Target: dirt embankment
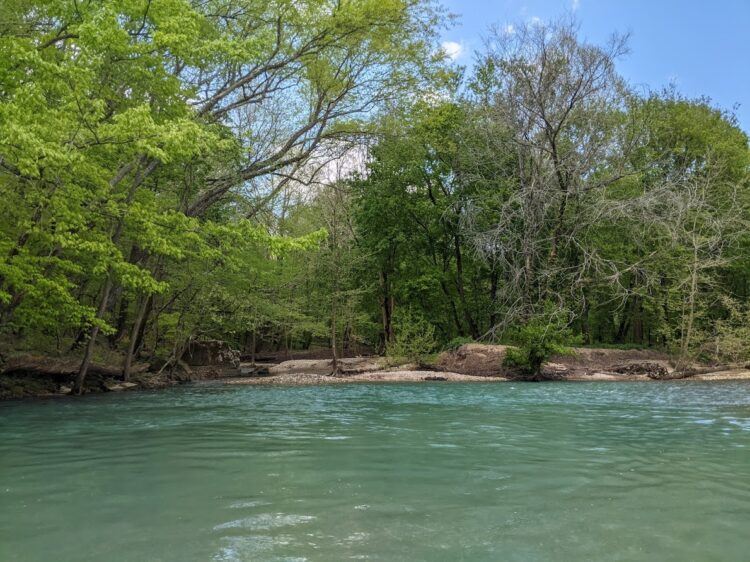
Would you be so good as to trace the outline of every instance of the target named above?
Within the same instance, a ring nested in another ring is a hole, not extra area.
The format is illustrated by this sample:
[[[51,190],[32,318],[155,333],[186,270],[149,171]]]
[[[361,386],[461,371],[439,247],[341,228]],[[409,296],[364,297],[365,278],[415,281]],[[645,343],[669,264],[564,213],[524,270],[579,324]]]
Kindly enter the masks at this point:
[[[390,365],[387,359],[380,357],[360,357],[339,360],[339,372],[334,374],[331,359],[297,359],[283,362],[277,365],[273,365],[264,370],[262,376],[254,376],[247,371],[248,376],[227,379],[227,384],[274,385],[301,385],[334,384],[361,382],[411,382],[434,381],[457,382],[468,381],[479,382],[503,381],[507,379],[499,376],[489,377],[448,371],[436,365],[416,365],[412,364]],[[250,367],[243,366],[243,372]]]
[[[119,367],[97,364],[92,365],[86,381],[85,393],[164,388],[178,384],[206,380],[215,380],[234,385],[311,385],[374,382],[502,382],[517,378],[502,366],[507,346],[497,345],[467,344],[454,351],[441,353],[433,363],[394,365],[382,357],[360,357],[340,359],[338,372],[333,374],[330,358],[296,359],[279,363],[240,363],[238,368],[234,365],[190,366],[183,362],[175,370],[161,369],[161,365],[135,364],[129,382],[122,382]],[[750,380],[750,369],[712,367],[704,365],[691,365],[688,372],[677,372],[668,355],[656,351],[579,348],[572,355],[554,357],[544,367],[544,379],[565,381],[643,381],[679,379],[705,381],[736,380]],[[59,359],[26,355],[7,360],[0,372],[0,399],[46,396],[59,396],[70,394],[79,364],[79,359]]]
[[[49,397],[69,395],[72,391],[76,375],[80,366],[80,358],[57,358],[34,355],[19,355],[6,360],[0,371],[0,400],[33,397]],[[133,365],[129,382],[122,381],[121,366],[106,365],[99,363],[93,363],[90,368],[83,389],[85,394],[94,393],[133,390],[157,389],[190,382],[234,376],[240,373],[238,369],[209,366],[190,367],[183,363],[178,369],[160,371],[161,366],[140,362]]]
[[[503,361],[508,347],[501,345],[467,344],[454,351],[441,353],[433,364],[391,366],[384,358],[370,357],[340,360],[341,372],[332,377],[332,361],[324,359],[293,360],[270,366],[263,376],[250,376],[226,379],[228,384],[286,385],[337,384],[352,382],[399,382],[444,381],[500,382],[515,379],[515,375],[503,367]],[[576,348],[570,356],[555,356],[544,367],[544,378],[550,380],[573,381],[641,381],[684,379],[708,381],[750,379],[750,370],[740,369],[713,368],[703,365],[691,365],[689,372],[702,373],[693,375],[676,371],[672,362],[667,354],[651,350],[630,350],[587,348]]]
[[[543,369],[545,378],[552,380],[577,381],[630,381],[675,380],[679,379],[709,381],[750,379],[750,370],[742,366],[710,365],[698,363],[691,363],[681,370],[676,370],[674,360],[669,354],[654,350],[632,350],[597,348],[573,348],[570,355],[552,357]],[[467,344],[452,352],[445,352],[439,356],[437,363],[441,368],[459,373],[468,373],[492,377],[494,376],[513,377],[502,365],[508,346],[499,345]]]

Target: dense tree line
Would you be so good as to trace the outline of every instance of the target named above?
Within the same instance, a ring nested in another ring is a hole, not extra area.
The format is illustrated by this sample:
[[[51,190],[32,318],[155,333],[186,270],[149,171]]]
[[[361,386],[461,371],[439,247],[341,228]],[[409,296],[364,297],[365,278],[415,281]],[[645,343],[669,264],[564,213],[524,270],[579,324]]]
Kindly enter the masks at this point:
[[[173,366],[194,338],[221,338],[246,351],[333,347],[335,358],[347,351],[384,350],[405,338],[433,347],[462,339],[510,340],[533,324],[588,344],[633,344],[671,349],[684,358],[701,354],[722,359],[744,359],[748,345],[750,242],[747,237],[749,141],[730,113],[669,90],[645,95],[634,91],[616,72],[616,60],[627,52],[627,38],[616,36],[604,47],[581,41],[573,23],[564,21],[492,31],[472,70],[450,66],[434,45],[445,14],[428,0],[327,1],[255,0],[122,0],[95,2],[9,0],[0,9],[0,340],[4,349],[80,355],[79,389],[94,358],[121,361],[126,380],[135,358],[160,356]]]
[[[428,79],[435,62],[434,33],[444,16],[427,0],[332,1],[264,0],[113,0],[105,2],[54,0],[11,0],[0,7],[0,249],[0,324],[8,345],[82,352],[79,388],[105,337],[110,348],[125,351],[124,378],[135,354],[166,352],[174,362],[189,339],[211,333],[229,336],[271,318],[284,334],[300,313],[288,300],[290,270],[283,263],[294,253],[317,244],[321,235],[307,231],[299,237],[285,237],[277,229],[278,218],[258,220],[265,207],[317,155],[338,151],[367,132],[373,116]]]
[[[434,325],[443,341],[458,337],[513,340],[527,326],[568,333],[573,340],[588,344],[631,344],[664,348],[686,358],[698,355],[729,361],[747,357],[748,237],[748,139],[731,114],[713,107],[707,99],[688,100],[671,90],[639,96],[616,74],[615,61],[627,51],[627,37],[614,36],[603,48],[579,40],[574,23],[565,21],[517,27],[514,33],[494,31],[472,74],[451,92],[418,102],[386,127],[387,131],[373,151],[366,176],[350,185],[356,197],[360,244],[381,279],[377,292],[382,310],[382,334],[392,339],[393,305],[412,308]]]

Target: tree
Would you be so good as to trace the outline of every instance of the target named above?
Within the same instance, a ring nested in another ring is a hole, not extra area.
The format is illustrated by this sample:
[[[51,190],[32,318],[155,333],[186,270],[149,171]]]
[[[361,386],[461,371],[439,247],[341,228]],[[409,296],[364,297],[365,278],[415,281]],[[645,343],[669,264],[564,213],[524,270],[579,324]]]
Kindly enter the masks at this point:
[[[399,114],[399,124],[388,122],[380,142],[373,147],[367,175],[354,183],[357,207],[355,214],[359,237],[358,241],[365,255],[371,256],[372,269],[378,271],[380,311],[383,329],[382,339],[385,346],[393,338],[392,321],[399,300],[431,316],[442,340],[448,341],[458,335],[479,338],[486,327],[486,306],[491,292],[485,266],[474,254],[463,225],[467,205],[482,187],[464,172],[462,160],[470,160],[463,146],[468,141],[464,136],[471,133],[465,123],[473,118],[466,108],[456,102],[421,102]]]
[[[307,162],[324,146],[341,147],[367,129],[371,115],[429,75],[433,66],[434,30],[444,17],[426,0],[389,0],[385,2],[316,2],[241,0],[211,0],[207,2],[128,0],[83,4],[54,0],[50,2],[14,2],[3,9],[3,37],[0,43],[1,104],[0,185],[4,223],[0,239],[0,297],[2,330],[17,336],[24,330],[79,334],[76,340],[86,346],[76,388],[80,392],[101,331],[111,332],[110,318],[117,310],[121,334],[130,334],[123,373],[127,377],[133,355],[151,318],[156,294],[169,293],[174,264],[183,261],[186,251],[178,238],[194,241],[191,235],[209,225],[231,225],[247,214],[247,202],[258,189],[274,190],[303,171]],[[229,235],[210,226],[206,236]]]
[[[516,318],[526,319],[540,311],[538,304],[555,300],[561,303],[580,287],[595,256],[580,246],[580,234],[589,224],[581,220],[581,207],[593,205],[591,200],[628,173],[626,156],[633,141],[623,116],[629,97],[626,86],[614,69],[615,60],[626,52],[627,37],[614,36],[605,47],[580,42],[574,22],[560,21],[549,24],[537,23],[519,26],[513,33],[498,29],[494,30],[472,83],[473,99],[483,107],[486,121],[499,123],[509,133],[505,140],[516,156],[515,186],[502,205],[494,227],[477,233],[477,247],[502,268],[506,285],[504,325]]]

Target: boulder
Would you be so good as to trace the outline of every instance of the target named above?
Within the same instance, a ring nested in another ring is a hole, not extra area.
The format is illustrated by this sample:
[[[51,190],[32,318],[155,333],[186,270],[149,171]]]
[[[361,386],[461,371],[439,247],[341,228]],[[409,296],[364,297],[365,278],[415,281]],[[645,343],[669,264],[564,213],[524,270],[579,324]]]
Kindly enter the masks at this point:
[[[239,351],[232,349],[227,342],[216,340],[192,341],[181,358],[188,366],[219,366],[239,368],[240,362],[240,356]]]

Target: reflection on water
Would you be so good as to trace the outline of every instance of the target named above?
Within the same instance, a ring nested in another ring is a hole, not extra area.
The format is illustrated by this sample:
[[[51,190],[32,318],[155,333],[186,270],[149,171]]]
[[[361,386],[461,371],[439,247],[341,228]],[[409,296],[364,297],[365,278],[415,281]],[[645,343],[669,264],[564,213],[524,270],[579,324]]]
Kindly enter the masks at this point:
[[[115,561],[364,560],[748,560],[750,537],[750,384],[736,382],[720,384],[682,383],[353,385],[344,387],[266,388],[188,387],[165,392],[94,396],[82,399],[0,404],[0,560]]]

